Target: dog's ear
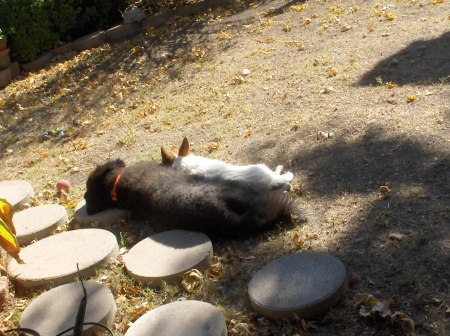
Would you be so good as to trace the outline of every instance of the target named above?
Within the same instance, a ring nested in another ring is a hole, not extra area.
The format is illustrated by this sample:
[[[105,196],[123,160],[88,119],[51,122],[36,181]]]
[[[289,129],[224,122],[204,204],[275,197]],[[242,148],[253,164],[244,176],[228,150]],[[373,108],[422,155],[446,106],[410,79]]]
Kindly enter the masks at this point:
[[[162,164],[168,166],[172,165],[173,164],[175,160],[175,155],[172,153],[174,152],[169,152],[164,149],[164,147],[161,147]]]
[[[189,149],[190,145],[188,140],[185,136],[179,150],[179,156],[183,156],[184,157],[189,155]]]

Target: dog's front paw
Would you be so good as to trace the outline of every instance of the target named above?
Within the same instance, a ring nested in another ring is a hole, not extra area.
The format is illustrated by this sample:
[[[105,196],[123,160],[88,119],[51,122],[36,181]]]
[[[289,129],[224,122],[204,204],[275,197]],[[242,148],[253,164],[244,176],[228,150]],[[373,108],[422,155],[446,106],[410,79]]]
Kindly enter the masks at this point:
[[[275,170],[275,172],[277,175],[281,175],[281,173],[284,167],[282,166],[284,165],[278,165]]]
[[[282,176],[286,182],[289,182],[293,180],[293,176],[294,177],[292,172],[288,172],[282,175]]]

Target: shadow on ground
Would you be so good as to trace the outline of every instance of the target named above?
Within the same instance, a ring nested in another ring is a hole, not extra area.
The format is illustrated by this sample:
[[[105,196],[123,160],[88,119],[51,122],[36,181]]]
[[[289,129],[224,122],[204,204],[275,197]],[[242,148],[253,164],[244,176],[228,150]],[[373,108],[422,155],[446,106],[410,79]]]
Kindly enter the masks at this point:
[[[147,30],[132,40],[93,50],[70,65],[65,64],[63,59],[49,66],[53,69],[47,74],[42,85],[30,85],[30,89],[7,97],[0,120],[1,126],[6,126],[0,134],[0,159],[5,154],[5,150],[12,148],[19,143],[22,148],[40,140],[40,135],[44,132],[62,127],[67,128],[71,134],[70,138],[51,139],[56,144],[61,141],[69,141],[80,135],[85,135],[95,131],[95,127],[102,118],[107,118],[114,114],[109,108],[112,103],[117,104],[117,108],[131,114],[136,106],[144,106],[150,100],[153,87],[164,85],[178,78],[187,64],[195,62],[200,63],[213,60],[214,56],[232,47],[234,41],[221,41],[215,38],[214,51],[210,53],[207,44],[212,40],[211,36],[220,33],[220,27],[207,26],[213,16],[204,14],[193,17],[176,17],[162,27]],[[220,14],[232,16],[245,11],[254,2],[242,1],[240,5]],[[148,100],[133,96],[136,87],[147,87]],[[267,1],[261,1],[256,4],[262,4]]]
[[[310,195],[308,202],[317,213],[312,214],[322,235],[329,231],[342,232],[326,248],[331,253],[343,259],[350,272],[354,272],[361,277],[361,282],[348,299],[353,301],[355,292],[368,292],[383,300],[393,299],[392,311],[401,311],[411,316],[416,323],[419,333],[444,335],[443,330],[450,328],[450,322],[445,312],[445,301],[448,296],[450,273],[450,253],[450,159],[447,152],[426,148],[420,142],[410,139],[390,136],[381,128],[374,128],[367,131],[358,141],[351,143],[328,141],[294,152],[291,169],[298,178],[304,181],[306,190]],[[378,331],[377,335],[400,335],[404,333],[387,323],[362,320],[352,302],[346,302],[323,320],[332,321],[324,335],[328,332],[349,335],[353,332],[362,332],[368,328]],[[243,150],[255,162],[262,159],[254,154],[264,152],[265,144],[261,144],[261,150],[253,148]],[[378,188],[387,182],[392,192],[387,198],[382,198]],[[347,326],[349,319],[359,320],[351,327]],[[389,236],[394,233],[401,235],[399,241]],[[282,162],[283,155],[281,151],[275,163]],[[354,211],[357,203],[362,207]]]
[[[418,40],[412,43],[397,53],[381,61],[371,70],[362,77],[358,84],[363,86],[368,85],[375,85],[377,82],[377,78],[381,78],[385,82],[391,81],[399,85],[412,84],[425,84],[450,83],[450,32],[446,32],[437,38],[429,40]]]

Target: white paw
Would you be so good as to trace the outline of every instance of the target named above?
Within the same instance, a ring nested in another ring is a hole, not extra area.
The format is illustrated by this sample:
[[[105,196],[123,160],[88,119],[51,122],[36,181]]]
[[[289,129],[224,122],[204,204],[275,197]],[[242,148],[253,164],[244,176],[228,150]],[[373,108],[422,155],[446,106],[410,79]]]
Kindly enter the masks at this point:
[[[286,173],[282,175],[286,181],[287,182],[289,182],[293,180],[293,173],[289,172]]]
[[[275,173],[279,175],[280,175],[284,167],[282,166],[284,165],[278,165],[275,170]]]

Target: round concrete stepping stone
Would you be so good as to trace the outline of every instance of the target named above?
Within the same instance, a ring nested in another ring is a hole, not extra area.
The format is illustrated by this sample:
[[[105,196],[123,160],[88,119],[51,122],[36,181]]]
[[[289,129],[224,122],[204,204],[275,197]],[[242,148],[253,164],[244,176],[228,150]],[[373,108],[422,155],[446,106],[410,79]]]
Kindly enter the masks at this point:
[[[171,230],[156,234],[141,241],[132,248],[124,257],[124,263],[127,270],[130,275],[137,280],[153,287],[159,287],[163,281],[171,283],[181,281],[183,273],[193,268],[201,270],[210,266],[213,254],[213,250],[211,241],[204,233],[180,230]]]
[[[347,273],[344,264],[337,258],[326,253],[314,252],[302,252],[282,257],[267,264],[254,275],[248,287],[248,291],[253,308],[266,317],[275,319],[288,317],[295,314],[303,318],[318,315],[326,312],[330,307],[338,302],[347,290]]]
[[[20,318],[20,328],[30,328],[36,331],[42,336],[54,336],[69,328],[74,326],[80,302],[83,297],[83,290],[80,282],[75,282],[56,287],[40,295],[25,309]],[[114,298],[111,292],[107,287],[92,281],[86,281],[84,284],[87,294],[87,302],[84,322],[90,322],[101,323],[110,326],[113,320],[116,312],[116,307]],[[104,330],[92,325],[88,325],[84,327],[84,333],[96,330]],[[63,335],[73,335],[72,331]]]
[[[117,208],[113,209],[108,209],[104,211],[91,215],[87,215],[86,205],[86,201],[82,200],[76,205],[75,210],[74,217],[77,222],[84,225],[88,225],[92,223],[96,223],[106,225],[117,224],[124,220],[128,219],[130,215],[129,211]]]
[[[13,206],[15,210],[18,210],[21,205],[29,202],[31,197],[35,195],[32,187],[30,183],[26,181],[22,180],[6,180],[4,181],[0,181],[0,197],[5,199]]]
[[[100,229],[82,229],[78,230],[63,232],[43,239],[24,248],[20,251],[20,255],[25,264],[18,264],[13,258],[8,265],[8,272],[11,278],[15,280],[20,285],[27,288],[37,287],[52,284],[57,285],[67,283],[73,281],[77,276],[77,262],[84,278],[93,275],[95,271],[101,264],[118,255],[119,248],[116,238],[111,232]]]
[[[18,212],[13,215],[13,222],[16,229],[16,237],[20,246],[29,244],[32,240],[38,240],[48,236],[59,226],[63,225],[68,219],[67,211],[63,206],[56,204],[48,204],[29,208],[25,210]]]
[[[126,332],[125,336],[138,336],[147,335],[170,336],[227,336],[227,330],[224,317],[218,309],[209,303],[192,300],[186,301],[177,301],[159,307],[146,313],[137,320]]]

